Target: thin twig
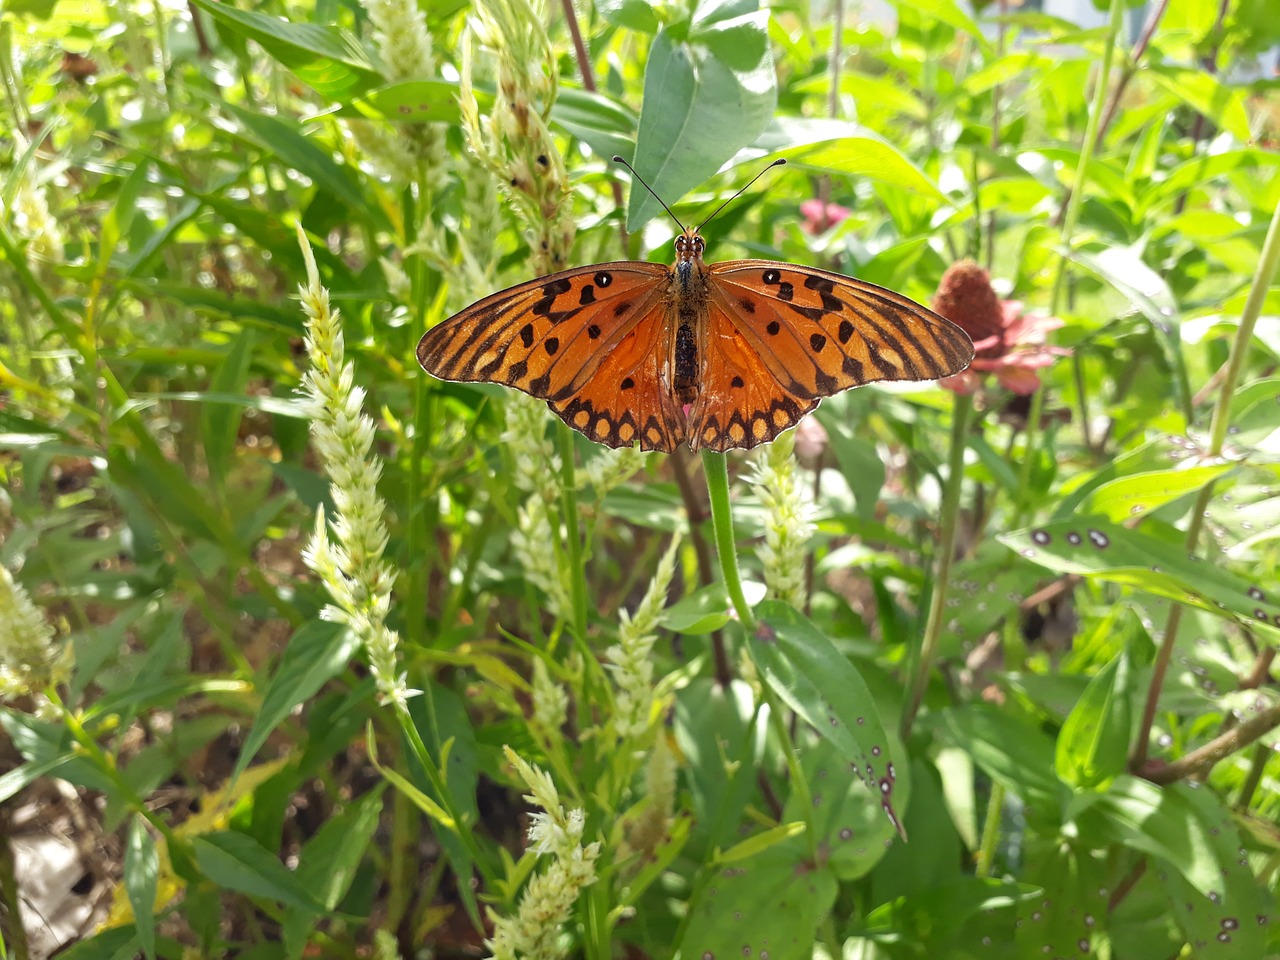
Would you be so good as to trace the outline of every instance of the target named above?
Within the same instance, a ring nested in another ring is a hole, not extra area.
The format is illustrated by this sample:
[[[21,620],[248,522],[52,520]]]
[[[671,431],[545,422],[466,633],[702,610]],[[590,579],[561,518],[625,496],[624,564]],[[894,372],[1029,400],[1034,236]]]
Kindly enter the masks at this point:
[[[584,42],[572,0],[561,0],[566,22],[570,32],[584,89],[592,93],[598,92],[591,64],[590,57]],[[623,209],[624,201],[621,185],[615,180],[611,180],[611,188],[616,208]],[[629,240],[624,217],[619,224],[619,234],[623,255],[627,252]]]
[[[1172,762],[1163,765],[1149,764],[1137,772],[1146,779],[1156,784],[1168,784],[1191,776],[1213,765],[1258,740],[1267,733],[1280,725],[1280,704],[1275,704],[1256,715],[1244,721],[1200,747]]]

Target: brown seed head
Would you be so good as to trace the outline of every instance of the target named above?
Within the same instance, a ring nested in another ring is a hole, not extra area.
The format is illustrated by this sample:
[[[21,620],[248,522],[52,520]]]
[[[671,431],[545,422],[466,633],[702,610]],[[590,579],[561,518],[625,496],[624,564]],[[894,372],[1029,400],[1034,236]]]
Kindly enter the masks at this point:
[[[962,260],[954,264],[945,272],[933,301],[933,310],[960,326],[975,342],[1003,334],[1003,313],[1000,300],[992,287],[988,273],[972,260]]]

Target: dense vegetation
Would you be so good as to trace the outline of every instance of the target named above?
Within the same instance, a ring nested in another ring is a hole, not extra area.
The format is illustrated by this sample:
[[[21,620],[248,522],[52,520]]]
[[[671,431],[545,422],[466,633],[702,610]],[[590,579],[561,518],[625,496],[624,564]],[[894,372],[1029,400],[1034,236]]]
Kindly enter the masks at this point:
[[[1280,188],[1278,81],[1258,77],[1280,36],[1269,0],[1187,0],[1129,12],[1116,0],[1087,27],[1002,2],[972,14],[952,0],[896,3],[891,24],[820,5],[606,0],[543,10],[536,0],[149,3],[19,0],[0,13],[6,132],[0,144],[0,698],[0,956],[134,957],[812,957],[1256,957],[1279,952],[1275,645],[1280,632]],[[413,353],[424,330],[490,291],[574,264],[669,257],[675,225],[610,157],[623,154],[684,221],[695,223],[775,157],[789,158],[706,227],[710,260],[760,256],[835,269],[932,303],[979,342],[974,368],[949,382],[864,387],[828,400],[792,434],[748,454],[666,456],[593,446],[523,394],[425,376]],[[82,881],[34,900],[45,838],[73,846]]]

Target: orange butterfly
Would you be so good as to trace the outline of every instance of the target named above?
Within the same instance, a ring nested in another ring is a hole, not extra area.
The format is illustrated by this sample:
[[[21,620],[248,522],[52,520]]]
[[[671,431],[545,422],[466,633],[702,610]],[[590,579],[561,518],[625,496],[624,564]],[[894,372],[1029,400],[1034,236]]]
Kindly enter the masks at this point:
[[[878,380],[933,380],[962,372],[974,355],[971,340],[958,326],[904,296],[878,286],[807,266],[754,259],[705,264],[700,229],[681,226],[674,266],[627,260],[575,268],[520,284],[483,299],[429,330],[419,342],[416,355],[423,368],[440,380],[501,383],[542,399],[562,421],[592,440],[615,448],[639,442],[641,449],[672,453],[685,441],[691,450],[749,448],[772,440],[817,407],[823,397]]]

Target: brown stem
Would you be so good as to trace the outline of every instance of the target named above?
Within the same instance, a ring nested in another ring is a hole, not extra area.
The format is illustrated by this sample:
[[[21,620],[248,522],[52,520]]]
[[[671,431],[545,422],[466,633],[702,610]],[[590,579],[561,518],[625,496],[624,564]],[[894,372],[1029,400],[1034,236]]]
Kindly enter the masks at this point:
[[[573,44],[583,86],[589,92],[595,93],[597,90],[589,54],[584,42],[572,0],[562,0],[562,6]],[[611,184],[612,192],[616,208],[621,209],[624,203],[621,185],[615,179]],[[620,223],[619,232],[623,254],[626,254],[628,246],[628,235],[625,220]]]
[[[1197,113],[1191,133],[1194,151],[1205,136],[1207,121],[1203,114]],[[1217,74],[1217,63],[1220,46],[1217,42],[1201,62],[1205,70],[1211,75]],[[1221,36],[1221,28],[1230,4],[1230,0],[1221,0],[1214,26],[1211,33],[1216,36]],[[1175,215],[1182,213],[1185,207],[1188,194],[1185,189],[1179,196],[1175,204],[1174,211]]]
[[[1203,768],[1208,768],[1259,739],[1269,731],[1280,725],[1280,704],[1276,704],[1246,720],[1207,743],[1173,762],[1162,766],[1148,765],[1139,771],[1140,775],[1153,783],[1166,784],[1189,777]]]
[[[1247,810],[1251,804],[1254,795],[1263,777],[1266,765],[1273,752],[1272,748],[1268,745],[1258,744],[1254,749],[1249,773],[1241,787],[1238,798],[1235,804],[1235,809],[1241,811]]]
[[[188,0],[188,8],[190,12],[194,33],[197,39],[199,55],[203,60],[211,57],[212,53],[204,26],[193,1]]]
[[[1120,100],[1129,82],[1138,70],[1138,62],[1144,54],[1154,33],[1168,6],[1168,0],[1159,0],[1156,6],[1152,8],[1130,55],[1128,62],[1122,70],[1116,84],[1109,94],[1094,140],[1095,150],[1100,147],[1118,108]],[[1064,196],[1063,202],[1055,218],[1055,225],[1060,226],[1072,195],[1072,188],[1068,187]]]
[[[1269,680],[1271,667],[1277,652],[1274,647],[1266,647],[1257,656],[1250,674],[1243,678],[1240,685],[1241,689],[1257,689]]]
[[[689,527],[690,539],[694,547],[700,584],[704,586],[714,583],[716,567],[708,544],[703,534],[703,528],[709,514],[692,482],[689,469],[690,455],[685,447],[681,446],[672,455],[669,460],[685,509]],[[722,686],[728,686],[733,676],[722,632],[718,630],[710,634],[715,663],[716,680]]]
[[[1146,872],[1147,866],[1147,860],[1144,855],[1134,866],[1130,871],[1121,881],[1111,895],[1108,901],[1108,912],[1114,911],[1123,901]]]
[[[1169,0],[1161,0],[1152,7],[1131,53],[1128,64],[1124,67],[1107,101],[1095,141],[1095,146],[1099,147],[1114,117],[1128,83],[1136,73],[1138,62],[1144,54],[1156,29],[1168,6]]]

